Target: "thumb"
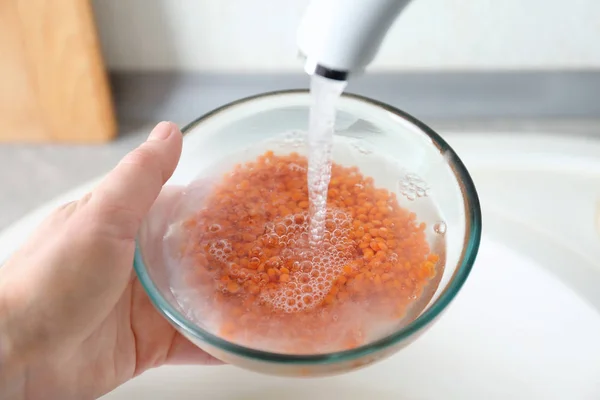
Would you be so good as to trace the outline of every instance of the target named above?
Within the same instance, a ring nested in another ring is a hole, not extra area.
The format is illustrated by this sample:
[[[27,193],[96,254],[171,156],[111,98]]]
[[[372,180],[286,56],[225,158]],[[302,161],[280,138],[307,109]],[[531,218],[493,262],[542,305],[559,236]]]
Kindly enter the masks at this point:
[[[124,157],[122,161],[112,170],[92,193],[88,204],[100,212],[105,222],[115,230],[114,235],[127,239],[133,239],[143,219],[152,206],[166,181],[170,178],[178,163],[181,154],[182,144],[182,134],[176,125],[171,122],[161,122],[151,132],[147,141]]]
[[[105,178],[93,192],[80,201],[71,203],[49,217],[25,246],[0,268],[0,335],[0,347],[8,346],[8,350],[0,349],[18,364],[24,364],[34,356],[47,356],[54,360],[54,355],[63,352],[74,343],[83,343],[107,316],[122,295],[131,275],[132,243],[128,241],[127,246],[115,246],[113,241],[99,240],[96,229],[118,239],[134,239],[141,221],[158,196],[164,184],[174,171],[180,156],[182,144],[181,133],[174,123],[162,122],[155,127],[146,142],[126,156]],[[85,229],[91,226],[91,230],[86,234]]]

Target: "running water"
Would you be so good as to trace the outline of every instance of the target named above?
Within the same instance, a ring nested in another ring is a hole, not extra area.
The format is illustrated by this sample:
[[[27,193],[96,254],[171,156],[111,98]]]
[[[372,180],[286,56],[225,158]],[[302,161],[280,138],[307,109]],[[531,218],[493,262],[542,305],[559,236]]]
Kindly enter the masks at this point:
[[[336,115],[336,104],[346,86],[346,82],[332,80],[315,75],[311,79],[310,93],[312,101],[310,111],[308,137],[308,171],[307,175],[309,196],[310,230],[309,241],[312,248],[322,241],[325,230],[325,224],[327,216],[327,202],[328,188],[331,176],[333,138]]]
[[[418,316],[435,293],[439,280],[437,249],[444,249],[446,227],[434,203],[427,198],[427,189],[416,175],[408,174],[397,160],[356,145],[357,139],[341,132],[334,136],[337,103],[346,83],[314,77],[312,81],[309,127],[308,132],[285,132],[261,142],[252,142],[242,150],[205,167],[179,200],[173,219],[163,239],[163,252],[173,296],[188,319],[203,329],[228,341],[255,349],[286,354],[321,354],[351,349],[384,337]],[[410,209],[401,207],[396,196],[397,191],[407,205],[411,199],[421,198],[414,207],[424,219],[417,219]],[[145,256],[150,259],[161,256],[151,242]],[[363,215],[359,211],[368,204],[377,211]],[[346,201],[346,187],[352,188],[353,201]],[[335,138],[335,163],[332,162]],[[244,131],[237,133],[243,141]]]

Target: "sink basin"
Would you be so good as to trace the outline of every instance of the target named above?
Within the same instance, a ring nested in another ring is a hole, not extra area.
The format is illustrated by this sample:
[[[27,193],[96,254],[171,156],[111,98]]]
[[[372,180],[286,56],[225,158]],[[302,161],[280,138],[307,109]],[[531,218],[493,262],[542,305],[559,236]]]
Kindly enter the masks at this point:
[[[600,142],[567,136],[496,134],[449,134],[443,135],[457,151],[471,172],[480,193],[484,220],[484,234],[477,262],[465,287],[436,325],[412,345],[388,360],[350,374],[320,379],[287,379],[262,376],[229,366],[215,367],[165,367],[149,371],[104,397],[108,400],[139,398],[164,399],[319,399],[337,396],[347,399],[600,399],[600,286],[600,240],[596,226],[596,208],[600,199]],[[50,211],[58,205],[79,197],[94,185],[94,181],[72,191],[30,214],[0,235],[0,264]]]
[[[215,367],[165,367],[150,371],[103,398],[109,400],[139,398],[192,400],[200,398],[221,399],[312,399],[337,397],[348,399],[505,399],[509,398],[538,399],[587,399],[600,398],[600,346],[597,339],[600,335],[600,312],[534,260],[489,237],[482,239],[480,253],[469,282],[437,324],[413,345],[387,360],[366,369],[336,377],[320,379],[286,379],[254,374],[231,366]],[[553,253],[559,257],[568,256],[569,251],[559,247]]]
[[[317,399],[337,396],[348,399],[504,399],[509,398],[538,399],[600,399],[600,345],[597,339],[600,332],[600,271],[598,237],[594,227],[595,207],[600,196],[600,143],[577,139],[542,135],[527,138],[499,134],[483,135],[446,135],[447,139],[457,150],[473,174],[482,199],[485,234],[472,275],[461,293],[436,325],[412,346],[380,364],[347,375],[317,380],[302,380],[265,377],[231,367],[166,367],[149,372],[108,395],[105,399],[118,400],[148,394],[154,399],[172,398],[187,399],[202,397],[214,399]]]

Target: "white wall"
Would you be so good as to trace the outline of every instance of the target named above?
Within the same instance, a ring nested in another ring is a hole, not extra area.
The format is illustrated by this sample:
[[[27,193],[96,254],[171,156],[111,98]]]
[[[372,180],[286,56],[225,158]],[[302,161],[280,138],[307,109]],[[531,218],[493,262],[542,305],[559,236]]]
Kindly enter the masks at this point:
[[[600,0],[414,0],[394,26],[371,70],[460,69],[527,69],[600,68]],[[107,63],[110,68],[121,70],[152,70],[175,69],[199,71],[300,71],[295,42],[295,29],[308,0],[93,0]]]

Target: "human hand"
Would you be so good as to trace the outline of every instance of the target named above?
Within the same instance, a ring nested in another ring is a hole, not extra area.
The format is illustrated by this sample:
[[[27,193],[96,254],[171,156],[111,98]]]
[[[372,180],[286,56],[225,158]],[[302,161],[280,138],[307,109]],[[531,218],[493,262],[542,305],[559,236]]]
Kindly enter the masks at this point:
[[[214,364],[219,362],[200,350],[175,331],[155,310],[132,270],[136,234],[143,219],[155,202],[164,184],[174,171],[181,153],[182,139],[180,131],[174,124],[163,122],[155,127],[147,142],[132,152],[89,194],[56,210],[38,229],[29,240],[0,270],[0,398],[45,399],[89,399],[98,397],[148,369],[168,363],[191,363]]]

